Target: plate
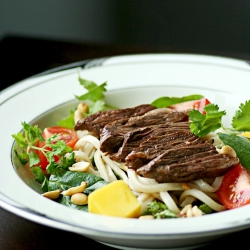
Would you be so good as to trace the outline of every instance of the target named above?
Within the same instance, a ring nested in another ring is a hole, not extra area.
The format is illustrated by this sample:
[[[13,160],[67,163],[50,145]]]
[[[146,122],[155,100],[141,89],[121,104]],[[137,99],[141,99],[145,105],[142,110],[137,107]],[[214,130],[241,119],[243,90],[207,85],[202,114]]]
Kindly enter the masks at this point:
[[[248,62],[236,59],[204,55],[180,54],[143,54],[137,55],[116,56],[107,58],[100,58],[71,65],[38,75],[20,82],[1,92],[0,99],[0,108],[1,116],[7,120],[1,123],[0,139],[5,143],[0,153],[1,164],[0,187],[1,201],[5,197],[12,202],[7,208],[16,212],[14,204],[18,204],[20,210],[36,215],[34,220],[40,220],[36,218],[48,218],[42,222],[51,227],[51,220],[56,222],[71,231],[78,233],[95,240],[118,248],[157,249],[181,249],[194,248],[217,239],[229,233],[238,231],[249,227],[250,213],[250,206],[245,206],[237,209],[200,217],[181,219],[147,221],[143,220],[117,218],[92,214],[72,209],[47,199],[41,196],[38,189],[30,183],[25,171],[17,171],[12,156],[12,151],[14,142],[11,136],[21,130],[21,122],[41,122],[42,127],[46,125],[41,117],[50,117],[50,112],[57,111],[58,117],[64,116],[69,107],[75,106],[75,95],[82,95],[84,90],[78,81],[78,76],[100,84],[107,81],[107,91],[106,98],[110,104],[123,108],[144,103],[148,103],[161,96],[182,96],[192,94],[202,94],[221,108],[227,110],[227,117],[224,122],[230,125],[230,119],[240,104],[248,99],[250,76],[250,68]],[[20,216],[24,215],[20,211]]]

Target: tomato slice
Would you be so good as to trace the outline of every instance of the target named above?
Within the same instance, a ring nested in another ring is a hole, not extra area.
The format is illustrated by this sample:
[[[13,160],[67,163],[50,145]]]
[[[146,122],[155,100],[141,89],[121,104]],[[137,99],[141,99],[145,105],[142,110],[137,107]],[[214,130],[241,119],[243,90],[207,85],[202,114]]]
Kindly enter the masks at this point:
[[[205,114],[204,107],[209,104],[211,103],[207,98],[203,98],[199,100],[189,101],[186,102],[175,104],[168,107],[171,108],[177,111],[182,111],[194,109],[198,110],[201,113]]]
[[[73,149],[73,148],[76,143],[78,139],[76,132],[74,130],[58,126],[51,126],[53,127],[48,127],[44,129],[42,135],[46,142],[46,140],[47,140],[55,134],[58,134],[59,136],[59,140],[62,140],[69,146]],[[38,165],[44,170],[46,170],[47,165],[49,164],[46,157],[44,155],[40,150],[37,150],[37,154],[40,159],[40,163]],[[43,142],[39,141],[37,146],[39,147],[43,147],[45,144],[45,142]],[[59,160],[59,156],[55,156],[54,158],[56,162],[57,161]],[[50,151],[50,148],[46,148],[49,149]]]
[[[250,172],[246,169],[240,164],[238,164],[232,168],[228,173],[226,173],[224,177],[221,185],[217,192],[217,195],[220,201],[226,208],[231,209],[243,206],[249,204],[250,204]]]

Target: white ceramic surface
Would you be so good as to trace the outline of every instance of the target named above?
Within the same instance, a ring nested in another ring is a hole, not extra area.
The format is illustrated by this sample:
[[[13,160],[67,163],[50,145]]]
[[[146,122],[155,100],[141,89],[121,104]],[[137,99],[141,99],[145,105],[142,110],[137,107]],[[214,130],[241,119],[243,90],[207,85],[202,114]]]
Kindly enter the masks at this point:
[[[250,220],[250,206],[245,206],[241,208],[196,218],[146,221],[131,219],[114,218],[105,216],[100,216],[72,209],[49,200],[43,197],[24,183],[17,174],[12,164],[11,157],[11,152],[14,141],[11,135],[21,130],[21,121],[29,122],[50,109],[72,100],[74,96],[83,94],[84,90],[77,80],[79,71],[82,78],[94,81],[99,84],[107,81],[107,99],[109,103],[122,108],[144,103],[148,103],[161,96],[182,96],[192,94],[202,94],[213,102],[218,104],[221,109],[227,110],[227,117],[224,122],[230,124],[230,119],[239,105],[249,99],[250,84],[250,68],[248,62],[227,58],[204,55],[176,54],[144,54],[138,55],[117,56],[90,61],[82,67],[76,67],[48,74],[33,77],[20,82],[1,92],[0,97],[1,130],[0,137],[4,145],[0,152],[0,167],[1,171],[0,180],[0,205],[12,212],[24,217],[30,213],[33,220],[52,227],[53,222],[60,228],[81,234],[100,242],[121,248],[154,249],[170,249],[193,248],[218,238],[228,233],[248,228]]]

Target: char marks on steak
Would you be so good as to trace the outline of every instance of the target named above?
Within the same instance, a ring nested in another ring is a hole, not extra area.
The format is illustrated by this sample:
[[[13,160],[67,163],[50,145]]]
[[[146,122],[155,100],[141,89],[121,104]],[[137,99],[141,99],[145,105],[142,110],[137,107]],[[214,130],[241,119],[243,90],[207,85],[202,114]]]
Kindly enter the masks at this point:
[[[123,142],[121,146],[117,152],[111,155],[111,159],[116,161],[125,162],[126,157],[130,154],[135,150],[140,148],[140,147],[145,145],[145,148],[148,152],[151,148],[155,148],[158,152],[160,150],[161,146],[166,147],[161,144],[165,144],[172,139],[173,146],[175,144],[174,139],[183,136],[183,133],[196,138],[190,131],[188,122],[180,122],[178,123],[169,123],[144,127],[134,130],[125,134]],[[158,150],[156,148],[158,144]]]
[[[141,116],[135,116],[128,119],[127,121],[123,120],[118,120],[111,123],[105,125],[100,135],[100,149],[104,152],[108,153],[112,155],[112,154],[116,153],[123,144],[124,140],[132,135],[136,134],[138,132],[143,133],[143,137],[144,136],[152,131],[152,127],[163,125],[167,127],[169,123],[170,124],[186,121],[188,117],[186,112],[176,112],[171,109],[165,108],[159,108],[161,109],[156,109],[148,112]],[[142,137],[140,134],[138,137]]]
[[[124,162],[129,169],[134,169],[138,175],[148,178],[154,178],[158,183],[177,182],[186,182],[204,178],[212,178],[223,175],[239,162],[239,158],[223,154],[219,154],[211,141],[207,142],[190,132],[190,124],[188,120],[187,112],[178,112],[168,108],[157,109],[150,105],[141,105],[134,108],[99,112],[79,121],[75,126],[75,130],[90,130],[100,141],[100,149],[105,153],[110,155],[111,159],[120,162]]]
[[[141,142],[138,146],[133,148],[125,157],[125,163],[127,167],[135,170],[141,167],[158,156],[164,152],[169,149],[174,148],[185,146],[188,147],[194,145],[198,145],[203,143],[203,141],[189,131],[175,129],[171,128],[172,129],[165,129],[165,134],[160,136],[153,134]]]
[[[239,159],[225,154],[220,154],[216,152],[212,147],[211,150],[198,152],[197,154],[197,149],[201,147],[200,145],[195,147],[194,154],[185,155],[185,152],[189,152],[190,148],[188,150],[184,147],[168,150],[157,157],[151,161],[147,164],[136,170],[137,174],[141,175],[148,178],[154,178],[157,182],[161,183],[174,182],[186,182],[204,178],[212,178],[226,174],[229,170],[239,162]]]
[[[144,114],[149,111],[156,109],[155,107],[149,104],[143,104],[138,106],[130,108],[102,111],[98,112],[80,120],[75,124],[74,129],[75,130],[87,130],[91,132],[92,132],[92,134],[98,138],[100,138],[100,134],[104,126],[109,123],[119,119],[125,119],[135,116],[140,116]]]

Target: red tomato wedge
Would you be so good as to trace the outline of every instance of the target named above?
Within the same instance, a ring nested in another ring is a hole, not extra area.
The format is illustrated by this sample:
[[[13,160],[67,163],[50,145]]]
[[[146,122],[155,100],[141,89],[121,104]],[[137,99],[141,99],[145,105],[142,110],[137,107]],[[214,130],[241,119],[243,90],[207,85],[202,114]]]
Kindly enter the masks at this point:
[[[175,104],[168,107],[171,108],[177,111],[182,111],[194,109],[198,110],[201,113],[205,114],[204,107],[209,104],[211,103],[207,98],[203,98],[199,100],[189,101],[186,102]]]
[[[250,204],[250,172],[246,169],[240,164],[238,164],[230,170],[224,177],[221,185],[217,192],[217,195],[220,201],[227,209],[231,209],[243,206],[249,204]]]
[[[58,126],[52,126],[54,127],[49,127],[44,129],[42,135],[45,140],[45,141],[51,137],[55,134],[58,134],[59,136],[59,140],[62,140],[69,146],[73,149],[73,148],[76,143],[78,139],[76,132],[74,130]],[[40,163],[38,165],[45,171],[48,164],[48,162],[46,158],[42,152],[38,150],[37,153],[40,159]],[[39,147],[43,147],[45,144],[45,142],[43,142],[39,141],[37,146]],[[55,157],[55,161],[59,160],[59,157]]]

